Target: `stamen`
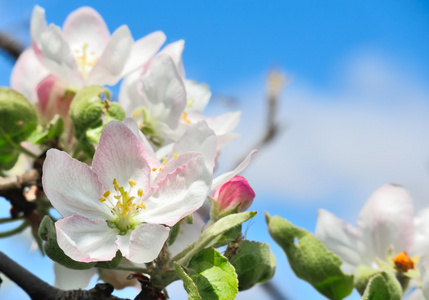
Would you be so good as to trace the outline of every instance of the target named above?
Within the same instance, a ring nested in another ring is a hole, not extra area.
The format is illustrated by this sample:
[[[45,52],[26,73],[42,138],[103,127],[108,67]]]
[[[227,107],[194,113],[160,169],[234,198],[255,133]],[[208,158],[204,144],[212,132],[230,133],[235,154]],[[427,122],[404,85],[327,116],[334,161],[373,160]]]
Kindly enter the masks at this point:
[[[103,194],[104,198],[110,197],[108,196],[111,194],[110,190],[107,191]]]
[[[173,154],[174,159],[176,159],[179,155],[176,153]]]
[[[157,168],[152,168],[152,171],[155,171],[153,172],[157,171]]]
[[[406,272],[411,269],[414,269],[415,267],[413,260],[408,256],[406,252],[400,252],[402,253],[398,253],[393,259],[394,264],[396,269],[403,272]]]
[[[187,113],[185,112],[183,112],[182,117],[183,121],[184,120],[186,124],[190,124],[192,122],[188,119],[187,118]]]
[[[163,161],[162,165],[164,166],[168,164],[167,163],[166,157],[163,157]]]
[[[133,187],[137,184],[136,183],[134,180],[130,179],[129,182],[130,186]]]
[[[137,193],[139,197],[142,197],[143,195],[143,189],[138,189]]]
[[[116,191],[119,191],[120,186],[119,185],[116,178],[113,179],[113,184]]]
[[[99,198],[100,203],[101,202],[105,202],[107,200],[104,198]]]

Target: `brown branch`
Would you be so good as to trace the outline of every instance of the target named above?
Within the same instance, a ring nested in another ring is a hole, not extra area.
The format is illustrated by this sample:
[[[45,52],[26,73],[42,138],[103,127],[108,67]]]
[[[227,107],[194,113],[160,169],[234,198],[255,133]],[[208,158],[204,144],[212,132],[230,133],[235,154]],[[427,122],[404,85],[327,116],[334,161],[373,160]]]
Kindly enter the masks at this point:
[[[0,271],[19,286],[34,300],[42,299],[47,300],[68,300],[79,299],[86,300],[84,299],[93,300],[125,300],[112,295],[111,294],[114,289],[110,284],[97,284],[92,290],[75,290],[65,291],[54,287],[43,281],[33,274],[18,264],[0,251]]]
[[[7,54],[15,60],[17,60],[20,55],[24,50],[24,46],[18,41],[16,40],[10,35],[6,33],[2,32],[0,32],[0,49],[4,50]]]
[[[27,186],[36,185],[38,180],[39,180],[40,176],[39,172],[35,169],[32,169],[18,176],[4,177],[0,177],[0,193],[12,190],[20,190]]]

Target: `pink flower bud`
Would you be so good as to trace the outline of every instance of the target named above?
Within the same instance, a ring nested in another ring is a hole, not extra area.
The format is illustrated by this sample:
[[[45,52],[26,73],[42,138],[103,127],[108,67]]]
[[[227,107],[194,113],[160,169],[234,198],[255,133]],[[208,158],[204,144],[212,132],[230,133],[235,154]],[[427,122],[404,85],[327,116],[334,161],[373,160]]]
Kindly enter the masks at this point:
[[[248,209],[252,203],[255,196],[255,194],[253,190],[248,183],[248,181],[243,177],[236,175],[230,180],[218,188],[214,191],[213,198],[216,199],[220,212],[226,212],[238,208],[238,212],[244,211]]]

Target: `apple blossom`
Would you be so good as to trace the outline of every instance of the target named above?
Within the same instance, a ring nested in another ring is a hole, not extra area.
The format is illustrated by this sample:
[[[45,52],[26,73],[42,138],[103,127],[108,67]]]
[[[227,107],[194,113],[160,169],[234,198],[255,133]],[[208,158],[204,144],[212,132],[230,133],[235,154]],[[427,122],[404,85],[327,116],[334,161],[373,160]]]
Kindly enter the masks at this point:
[[[412,199],[408,192],[400,185],[388,184],[374,192],[360,212],[356,228],[352,226],[325,210],[319,210],[319,214],[315,234],[328,248],[342,259],[344,269],[354,272],[359,265],[365,265],[375,269],[383,265],[383,261],[390,261],[392,267],[399,273],[406,274],[416,269],[421,270],[423,290],[426,294],[429,288],[426,283],[427,276],[425,271],[429,265],[426,259],[412,259],[411,256],[415,257],[426,256],[426,250],[429,245],[429,237],[427,216],[429,212],[427,210],[421,213],[414,220]]]
[[[248,182],[244,177],[236,175],[231,179],[220,187],[215,190],[213,194],[213,198],[217,204],[221,214],[237,209],[238,213],[244,211],[248,209],[252,203],[255,196],[255,194],[253,190],[248,183]]]
[[[51,203],[64,218],[56,222],[58,244],[65,253],[74,260],[83,262],[111,260],[119,249],[123,256],[136,263],[149,262],[156,258],[168,236],[169,230],[164,225],[171,226],[200,207],[208,194],[212,180],[212,168],[201,153],[188,152],[170,157],[162,163],[154,158],[153,150],[148,148],[138,135],[126,125],[127,121],[123,123],[114,120],[107,124],[101,135],[99,144],[94,156],[92,168],[70,157],[67,153],[53,149],[48,151],[43,170],[43,182],[44,190]]]
[[[205,121],[217,136],[217,150],[219,150],[229,142],[237,138],[237,134],[231,132],[238,124],[240,117],[240,112],[228,113],[213,117],[208,117],[201,115],[211,96],[211,93],[207,85],[185,79],[181,56],[183,49],[183,41],[178,41],[167,46],[139,72],[135,72],[126,77],[121,86],[119,100],[127,115],[139,121],[139,126],[153,144],[159,147],[166,144],[177,140],[191,124],[201,121]]]
[[[67,18],[62,29],[52,24],[47,26],[45,18],[45,10],[37,5],[34,9],[31,21],[31,28],[32,46],[36,55],[47,69],[65,83],[75,86],[96,85],[114,85],[125,75],[135,70],[149,60],[158,50],[165,40],[165,35],[161,32],[155,32],[135,42],[134,41],[127,26],[121,26],[111,35],[102,17],[94,9],[87,7],[83,7],[71,13]]]

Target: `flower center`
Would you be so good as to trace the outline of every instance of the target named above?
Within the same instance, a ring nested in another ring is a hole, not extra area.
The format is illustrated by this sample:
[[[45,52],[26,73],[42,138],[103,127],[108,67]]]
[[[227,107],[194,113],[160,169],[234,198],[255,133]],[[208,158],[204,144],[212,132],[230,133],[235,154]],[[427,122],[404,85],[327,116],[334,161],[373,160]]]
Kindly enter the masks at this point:
[[[134,230],[140,223],[134,221],[134,217],[139,214],[141,210],[146,208],[142,201],[143,193],[143,188],[138,188],[136,193],[135,191],[136,182],[131,179],[128,182],[130,187],[127,192],[124,187],[119,185],[116,178],[112,180],[115,192],[113,193],[109,190],[104,193],[102,198],[99,198],[99,201],[107,205],[115,217],[115,221],[108,221],[108,225],[119,229],[119,234],[124,235],[126,234],[128,230]]]
[[[86,42],[82,47],[82,49],[76,49],[74,50],[75,54],[75,58],[77,62],[79,70],[85,79],[88,77],[89,72],[95,64],[97,62],[96,61],[100,58],[95,55],[95,51],[88,51],[88,46],[89,46]]]
[[[393,262],[395,266],[395,268],[399,271],[406,272],[411,269],[414,269],[415,267],[415,262],[408,256],[406,252],[400,252],[393,258]]]

